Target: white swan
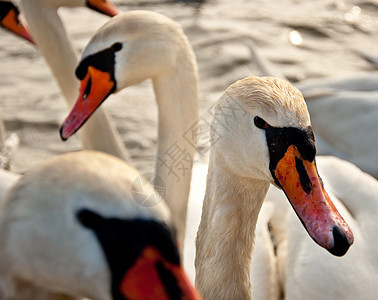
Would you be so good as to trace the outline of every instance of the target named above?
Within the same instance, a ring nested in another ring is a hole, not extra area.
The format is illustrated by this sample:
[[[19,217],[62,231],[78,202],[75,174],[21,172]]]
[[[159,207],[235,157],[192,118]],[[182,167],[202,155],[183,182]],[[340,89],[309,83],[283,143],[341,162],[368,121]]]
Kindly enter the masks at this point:
[[[262,78],[250,77],[231,85],[220,99],[215,109],[215,118],[213,124],[213,143],[211,149],[206,191],[201,220],[197,236],[196,249],[196,284],[204,299],[251,299],[250,267],[257,217],[270,184],[274,183],[282,188],[308,232],[315,241],[330,252],[339,256],[344,255],[353,241],[353,235],[349,227],[339,214],[324,189],[315,166],[315,146],[308,113],[304,100],[300,92],[285,81],[269,77]],[[239,112],[232,115],[224,113],[230,107],[239,108]]]
[[[20,0],[21,8],[33,37],[38,46],[39,50],[46,61],[58,83],[68,105],[71,106],[74,102],[79,83],[74,76],[74,70],[78,60],[78,55],[71,42],[62,23],[57,11],[62,6],[82,6],[86,5],[93,9],[111,16],[115,15],[118,11],[110,2],[106,1],[88,0]],[[84,149],[102,151],[127,160],[129,156],[115,127],[104,110],[100,109],[96,114],[95,119],[91,120],[84,128],[81,137]]]
[[[70,114],[66,119],[61,128],[61,137],[66,139],[76,131],[82,125],[109,94],[148,79],[152,80],[159,112],[158,138],[156,168],[156,178],[165,184],[166,189],[164,197],[172,213],[172,217],[178,231],[178,241],[183,247],[188,196],[190,185],[193,155],[195,151],[197,136],[198,105],[197,66],[193,51],[181,28],[177,23],[162,15],[146,11],[131,11],[117,16],[113,18],[98,30],[84,50],[80,63],[76,70],[76,74],[81,81],[80,94],[76,103]]]
[[[169,212],[163,201],[158,201],[156,206],[148,208],[139,205],[147,198],[154,197],[159,198],[149,184],[141,185],[135,184],[134,180],[140,175],[137,171],[119,159],[100,152],[84,151],[62,155],[46,161],[26,173],[11,190],[0,213],[0,263],[2,299],[13,299],[12,287],[17,287],[17,282],[24,282],[72,297],[87,297],[94,300],[127,299],[185,299],[190,300],[201,299],[191,286],[181,266],[177,247],[170,231]]]

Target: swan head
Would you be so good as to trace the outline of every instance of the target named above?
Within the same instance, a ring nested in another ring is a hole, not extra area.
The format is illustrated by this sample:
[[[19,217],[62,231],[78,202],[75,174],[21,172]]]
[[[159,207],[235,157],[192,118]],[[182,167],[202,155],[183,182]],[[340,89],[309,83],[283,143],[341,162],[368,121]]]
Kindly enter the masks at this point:
[[[179,66],[182,71],[188,66],[193,67],[194,63],[194,55],[180,26],[169,18],[157,13],[146,11],[134,11],[118,15],[110,20],[96,33],[83,51],[82,58],[76,70],[76,75],[80,82],[80,92],[75,105],[61,127],[61,136],[64,141],[81,127],[84,123],[109,95],[125,88],[141,82],[147,79],[158,81],[167,76],[171,76],[177,72]]]
[[[19,18],[20,13],[18,9],[12,2],[4,1],[0,1],[0,26],[25,39],[33,44],[34,44],[34,42],[28,30],[25,25],[22,24]]]
[[[323,183],[318,174],[315,159],[316,150],[314,135],[312,131],[309,114],[303,97],[297,89],[287,82],[274,77],[250,77],[239,81],[229,87],[215,107],[212,137],[212,150],[222,167],[239,176],[270,182],[283,190],[304,226],[312,238],[320,245],[333,254],[339,256],[344,255],[353,242],[353,235],[351,229],[338,212],[324,188]]]
[[[112,275],[112,295],[114,299],[177,299],[200,300],[199,296],[190,283],[183,269],[176,244],[169,229],[164,223],[149,219],[130,219],[106,218],[89,209],[82,209],[77,212],[77,218],[81,225],[92,231],[95,235],[103,251]]]

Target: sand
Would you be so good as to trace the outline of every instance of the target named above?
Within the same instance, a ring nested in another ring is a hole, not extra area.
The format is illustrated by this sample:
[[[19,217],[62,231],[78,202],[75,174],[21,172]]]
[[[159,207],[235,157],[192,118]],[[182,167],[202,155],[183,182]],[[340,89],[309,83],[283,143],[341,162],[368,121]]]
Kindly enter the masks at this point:
[[[378,1],[300,1],[296,0],[266,1],[228,0],[208,1],[199,8],[181,3],[156,1],[114,1],[122,11],[139,9],[150,10],[162,13],[181,23],[196,53],[200,72],[200,92],[201,110],[204,114],[231,83],[246,76],[259,74],[245,41],[252,40],[263,54],[272,62],[274,67],[293,83],[307,79],[349,75],[377,71],[376,48],[378,41]],[[36,48],[2,30],[0,34],[0,84],[1,114],[4,119],[8,133],[16,133],[21,141],[14,158],[13,171],[22,173],[40,161],[61,153],[82,149],[77,135],[65,143],[59,139],[58,128],[68,111],[62,96],[46,64]],[[132,164],[143,172],[152,170],[155,158],[157,110],[150,81],[146,81],[110,97],[105,103],[132,157]],[[82,50],[90,37],[108,18],[84,8],[60,9],[61,16],[78,50]],[[361,53],[370,58],[370,62],[363,58]]]

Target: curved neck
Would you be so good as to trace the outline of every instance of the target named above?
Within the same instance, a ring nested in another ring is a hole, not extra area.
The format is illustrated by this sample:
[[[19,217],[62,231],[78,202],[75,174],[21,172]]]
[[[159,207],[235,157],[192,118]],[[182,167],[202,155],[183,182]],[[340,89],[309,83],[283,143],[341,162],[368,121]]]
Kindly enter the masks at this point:
[[[180,60],[180,66],[176,71],[157,79],[153,79],[153,84],[159,111],[158,140],[156,166],[156,173],[162,180],[166,186],[166,190],[164,198],[168,206],[172,212],[173,220],[177,229],[179,246],[182,251],[184,239],[186,219],[187,205],[191,179],[193,157],[196,150],[197,142],[197,130],[195,125],[198,120],[198,85],[197,70],[194,56],[189,55]]]
[[[22,0],[21,2],[24,14],[33,37],[37,44],[42,55],[45,59],[57,81],[67,103],[71,107],[75,102],[78,93],[79,83],[73,74],[78,63],[78,53],[73,47],[62,22],[58,15],[56,7],[50,6],[46,2],[31,0]],[[127,160],[129,156],[115,127],[111,122],[104,110],[100,107],[89,121],[84,125],[79,134],[83,144],[84,149],[91,150],[99,150],[113,155],[125,160]]]
[[[41,1],[27,0],[22,1],[23,12],[33,37],[37,44],[40,52],[49,66],[61,89],[68,104],[73,105],[76,99],[79,84],[74,75],[74,71],[78,63],[78,53],[73,47],[72,43],[67,34],[63,24],[57,12],[56,8],[40,4]]]
[[[201,221],[197,234],[196,247],[196,285],[204,299],[252,299],[250,278],[251,260],[257,220],[261,207],[269,186],[268,182],[235,176],[221,167],[216,155],[212,155],[210,160],[206,192],[203,207]]]

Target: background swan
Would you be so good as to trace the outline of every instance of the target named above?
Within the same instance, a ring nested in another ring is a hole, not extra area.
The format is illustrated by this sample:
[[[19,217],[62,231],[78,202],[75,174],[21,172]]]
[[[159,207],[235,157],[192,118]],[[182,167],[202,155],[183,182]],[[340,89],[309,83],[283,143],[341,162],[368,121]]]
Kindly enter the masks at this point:
[[[147,184],[141,188],[133,183],[138,172],[117,158],[97,152],[82,151],[57,157],[44,162],[26,173],[7,196],[7,201],[0,213],[0,258],[2,300],[12,296],[12,287],[19,280],[73,297],[87,297],[94,300],[123,299],[179,299],[178,292],[184,299],[193,300],[200,298],[194,291],[180,266],[179,254],[170,230],[169,212],[162,200],[155,207],[147,208],[140,205],[144,198],[156,195],[152,187]],[[151,288],[160,286],[160,297]],[[141,287],[143,281],[147,286]]]
[[[84,0],[20,0],[22,10],[34,40],[37,44],[40,52],[49,66],[61,90],[68,105],[71,106],[74,102],[79,83],[74,76],[74,70],[78,60],[78,54],[66,32],[66,31],[57,11],[61,6],[73,7],[86,5],[91,8],[108,15],[113,16],[119,12],[110,2],[89,0],[85,2]],[[99,150],[127,160],[129,156],[115,127],[112,123],[104,109],[101,108],[96,114],[95,119],[91,120],[85,127],[82,133],[81,138],[84,148],[90,150]]]
[[[179,24],[160,14],[147,11],[130,11],[114,17],[96,32],[83,52],[82,58],[76,70],[76,74],[81,81],[80,94],[74,107],[61,127],[61,138],[66,139],[78,129],[107,97],[110,93],[119,91],[147,79],[151,79],[153,84],[157,104],[159,109],[158,140],[155,173],[157,179],[164,184],[166,188],[163,196],[172,212],[172,218],[177,228],[180,247],[183,246],[188,197],[190,185],[192,164],[197,141],[198,101],[197,66],[193,51]],[[160,185],[158,181],[154,185]]]

